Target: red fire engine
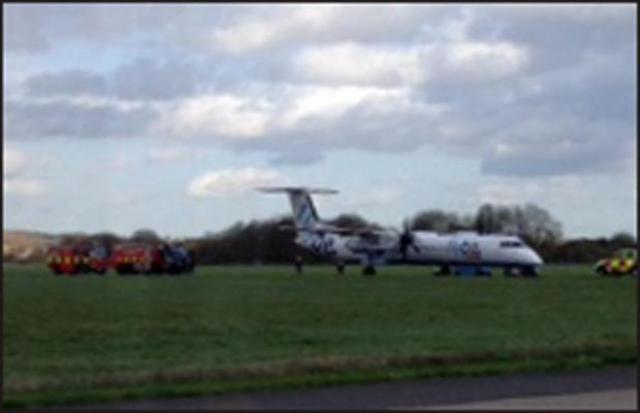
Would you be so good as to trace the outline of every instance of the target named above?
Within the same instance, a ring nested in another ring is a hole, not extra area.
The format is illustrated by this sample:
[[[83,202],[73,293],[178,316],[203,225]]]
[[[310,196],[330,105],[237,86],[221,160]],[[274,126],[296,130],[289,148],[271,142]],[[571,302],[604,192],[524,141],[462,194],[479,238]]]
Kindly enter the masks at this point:
[[[135,243],[120,244],[114,248],[112,256],[112,261],[115,271],[120,275],[159,272],[163,265],[162,260],[155,247],[151,245]]]
[[[160,243],[147,244],[139,243],[129,243],[116,246],[113,251],[112,258],[112,263],[117,273],[122,275],[133,274],[156,274],[167,273],[172,274],[189,273],[193,271],[195,264],[193,254],[183,247]]]
[[[101,275],[105,274],[110,264],[108,254],[104,248],[86,243],[79,243],[77,244],[54,246],[50,248],[47,253],[46,260],[48,266],[56,275],[65,275],[70,276],[85,273],[95,273]]]
[[[48,267],[57,275],[73,275],[93,272],[101,275],[105,274],[111,265],[119,275],[140,274],[160,274],[164,273],[175,274],[190,273],[194,271],[195,262],[193,253],[180,245],[171,245],[163,242],[155,243],[126,243],[114,246],[110,256],[105,246],[84,242],[77,242],[70,244],[65,244],[49,248],[46,259]]]

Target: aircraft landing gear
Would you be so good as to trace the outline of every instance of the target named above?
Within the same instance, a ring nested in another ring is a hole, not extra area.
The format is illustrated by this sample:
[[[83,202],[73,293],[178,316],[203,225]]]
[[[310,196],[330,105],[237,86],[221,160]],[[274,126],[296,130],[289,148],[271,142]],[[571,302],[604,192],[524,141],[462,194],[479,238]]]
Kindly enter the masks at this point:
[[[440,267],[437,272],[434,273],[435,276],[449,276],[451,275],[451,271],[449,267],[445,265]]]
[[[362,274],[366,276],[372,276],[376,274],[376,272],[375,267],[371,265],[368,265],[364,267],[363,268]]]
[[[527,277],[538,277],[538,273],[537,268],[536,268],[532,266],[522,267],[522,276]]]
[[[343,263],[338,263],[336,266],[337,273],[340,274],[344,274],[345,267]]]

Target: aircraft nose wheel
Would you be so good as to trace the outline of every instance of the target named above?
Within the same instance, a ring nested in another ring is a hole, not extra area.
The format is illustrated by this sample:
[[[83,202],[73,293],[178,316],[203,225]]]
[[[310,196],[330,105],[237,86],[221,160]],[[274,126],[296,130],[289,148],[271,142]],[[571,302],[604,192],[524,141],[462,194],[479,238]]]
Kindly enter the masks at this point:
[[[375,267],[371,266],[365,266],[363,269],[362,274],[366,276],[372,276],[376,274],[376,272]]]

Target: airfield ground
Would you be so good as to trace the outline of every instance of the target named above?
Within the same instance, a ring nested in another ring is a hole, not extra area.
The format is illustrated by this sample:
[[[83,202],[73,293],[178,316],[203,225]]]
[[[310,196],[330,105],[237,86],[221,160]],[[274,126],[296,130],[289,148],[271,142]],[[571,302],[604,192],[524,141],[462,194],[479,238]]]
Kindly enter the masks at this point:
[[[332,267],[307,267],[302,277],[294,274],[291,267],[199,267],[193,276],[87,276],[75,278],[54,277],[44,266],[4,265],[3,269],[4,326],[3,401],[5,407],[24,407],[143,398],[179,397],[249,390],[263,390],[401,379],[541,371],[563,371],[637,362],[637,280],[633,278],[609,279],[594,277],[589,266],[545,266],[539,279],[508,279],[498,272],[488,279],[433,278],[431,269],[416,267],[385,267],[375,277],[363,278],[353,266],[339,276]]]

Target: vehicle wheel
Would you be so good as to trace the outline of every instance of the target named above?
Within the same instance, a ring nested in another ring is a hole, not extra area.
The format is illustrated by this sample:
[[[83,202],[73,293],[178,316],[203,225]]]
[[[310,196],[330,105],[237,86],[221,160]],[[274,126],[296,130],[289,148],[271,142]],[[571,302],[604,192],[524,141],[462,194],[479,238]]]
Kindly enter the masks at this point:
[[[450,276],[451,274],[451,272],[450,267],[445,265],[445,266],[438,267],[440,268],[433,274],[436,276]]]
[[[363,269],[363,275],[368,276],[372,276],[376,274],[376,272],[375,267],[371,266],[365,266]]]
[[[523,267],[522,271],[522,275],[525,277],[536,277],[538,276],[538,272],[536,268],[534,267],[529,267],[531,266],[527,267]]]

